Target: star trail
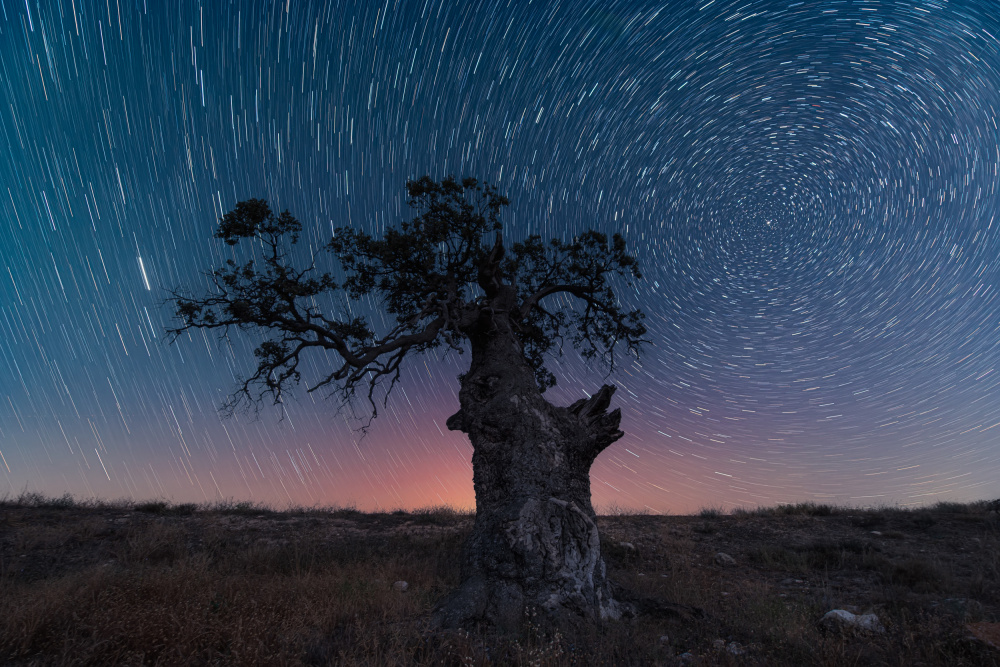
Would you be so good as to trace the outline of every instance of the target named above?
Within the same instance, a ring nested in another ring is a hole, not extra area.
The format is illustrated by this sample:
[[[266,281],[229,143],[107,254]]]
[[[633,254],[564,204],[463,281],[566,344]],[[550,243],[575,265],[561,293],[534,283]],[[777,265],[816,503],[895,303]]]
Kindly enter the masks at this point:
[[[674,513],[811,500],[856,505],[913,504],[1000,497],[1000,339],[998,181],[1000,162],[1000,13],[991,2],[920,0],[466,2],[448,0],[147,2],[143,0],[0,0],[0,249],[0,492],[204,502],[221,499],[381,508],[474,505],[469,441],[445,428],[468,357],[427,355],[404,364],[403,380],[365,438],[357,431],[365,414],[301,390],[284,407],[223,420],[217,409],[253,365],[254,335],[235,334],[226,342],[199,331],[168,345],[169,288],[199,288],[232,251],[212,235],[218,218],[242,199],[261,197],[303,221],[303,243],[317,249],[341,224],[378,232],[408,216],[404,183],[423,174],[473,176],[497,185],[512,201],[503,216],[508,240],[535,234],[566,239],[588,228],[624,234],[645,278],[619,294],[625,306],[644,309],[652,341],[638,361],[625,357],[613,377],[626,436],[600,456],[591,473],[595,504]],[[551,366],[560,383],[545,396],[565,405],[600,387],[605,374],[569,353]],[[314,380],[333,362],[318,355],[307,360]],[[351,304],[380,323],[378,302]]]

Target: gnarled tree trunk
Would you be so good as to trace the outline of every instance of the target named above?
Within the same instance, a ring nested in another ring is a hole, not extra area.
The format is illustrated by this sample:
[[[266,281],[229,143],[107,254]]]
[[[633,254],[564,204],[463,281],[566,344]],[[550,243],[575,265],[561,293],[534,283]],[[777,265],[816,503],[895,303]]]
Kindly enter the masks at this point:
[[[461,380],[460,411],[448,419],[448,428],[468,433],[473,447],[473,471],[477,506],[475,524],[465,548],[461,585],[434,612],[437,625],[452,628],[482,623],[510,631],[520,627],[526,609],[536,609],[556,621],[617,619],[632,612],[630,605],[615,600],[606,573],[590,490],[590,468],[597,455],[624,434],[618,430],[621,410],[606,411],[615,388],[606,384],[592,398],[581,400],[568,407],[556,407],[544,400],[504,310],[485,312],[470,332],[472,359],[470,370]]]

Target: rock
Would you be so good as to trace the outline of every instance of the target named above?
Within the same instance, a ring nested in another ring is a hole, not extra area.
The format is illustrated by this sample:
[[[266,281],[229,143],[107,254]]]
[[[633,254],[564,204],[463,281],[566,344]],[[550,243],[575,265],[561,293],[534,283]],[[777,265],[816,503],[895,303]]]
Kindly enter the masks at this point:
[[[725,651],[732,655],[737,656],[745,654],[746,650],[742,645],[734,641],[727,642],[723,639],[719,639],[713,640],[712,645],[713,650],[721,652]]]
[[[659,642],[662,644],[668,644],[669,642],[669,636],[667,635],[661,635],[659,638]]]
[[[876,614],[867,614],[857,615],[842,609],[835,609],[826,613],[820,621],[820,626],[828,629],[841,631],[848,630],[882,633],[885,631]]]
[[[407,591],[409,586],[408,582],[400,580],[401,581],[396,581],[393,585],[394,590],[398,591],[403,592]]]
[[[695,656],[690,652],[685,652],[678,656],[681,665],[686,665],[690,664],[695,660]]]
[[[717,564],[724,566],[732,566],[736,565],[736,560],[731,556],[722,552],[720,552],[715,555],[714,560]]]
[[[632,543],[628,542],[619,542],[619,546],[629,551],[635,551],[636,547]]]

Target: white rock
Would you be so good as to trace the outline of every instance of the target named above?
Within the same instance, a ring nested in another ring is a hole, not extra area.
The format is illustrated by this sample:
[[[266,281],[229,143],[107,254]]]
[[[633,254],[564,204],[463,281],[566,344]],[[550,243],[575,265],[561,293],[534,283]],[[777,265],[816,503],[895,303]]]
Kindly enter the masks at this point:
[[[714,559],[717,564],[725,566],[732,566],[736,564],[736,560],[731,556],[722,552],[720,552],[715,555]]]
[[[396,581],[393,585],[394,589],[401,592],[404,592],[408,590],[408,582],[400,580],[401,581]]]
[[[619,546],[626,549],[630,551],[635,551],[635,545],[629,542],[619,542]]]
[[[876,614],[867,614],[857,615],[842,609],[835,609],[826,613],[820,622],[823,625],[840,628],[860,630],[877,633],[882,633],[885,631]]]

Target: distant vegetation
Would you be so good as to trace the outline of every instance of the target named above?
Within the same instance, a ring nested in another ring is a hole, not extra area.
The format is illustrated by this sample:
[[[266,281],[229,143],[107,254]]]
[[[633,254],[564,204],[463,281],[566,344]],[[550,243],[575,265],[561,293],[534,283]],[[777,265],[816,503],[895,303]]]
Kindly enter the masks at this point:
[[[103,510],[132,510],[152,514],[175,515],[189,515],[196,512],[230,514],[281,514],[289,516],[322,515],[344,516],[419,515],[474,516],[474,510],[443,505],[407,510],[397,508],[365,512],[352,505],[276,506],[267,502],[229,499],[200,503],[174,503],[161,499],[146,500],[116,499],[78,499],[69,494],[53,498],[37,492],[24,491],[15,496],[8,494],[0,496],[0,508],[45,508],[49,509],[72,508]],[[941,501],[924,506],[908,507],[885,505],[855,507],[820,504],[811,501],[752,508],[738,507],[728,510],[717,507],[702,508],[694,514],[700,518],[737,517],[765,517],[798,515],[813,516],[829,516],[837,514],[868,514],[882,512],[917,512],[928,511],[958,514],[976,514],[992,510],[1000,512],[1000,499],[967,502]],[[659,516],[646,509],[638,509],[611,504],[600,508],[599,516]]]
[[[340,518],[375,517],[387,515],[421,517],[438,516],[442,517],[473,516],[474,511],[443,505],[407,510],[397,508],[370,512],[364,512],[351,505],[288,506],[281,508],[265,502],[229,499],[200,503],[175,503],[161,499],[146,500],[116,499],[77,499],[68,493],[58,497],[49,497],[39,493],[24,491],[15,496],[8,494],[0,497],[0,509],[69,509],[73,508],[100,511],[134,511],[153,515],[172,516],[188,516],[197,512],[206,514],[270,516],[281,515],[286,517],[307,516],[332,516]]]

